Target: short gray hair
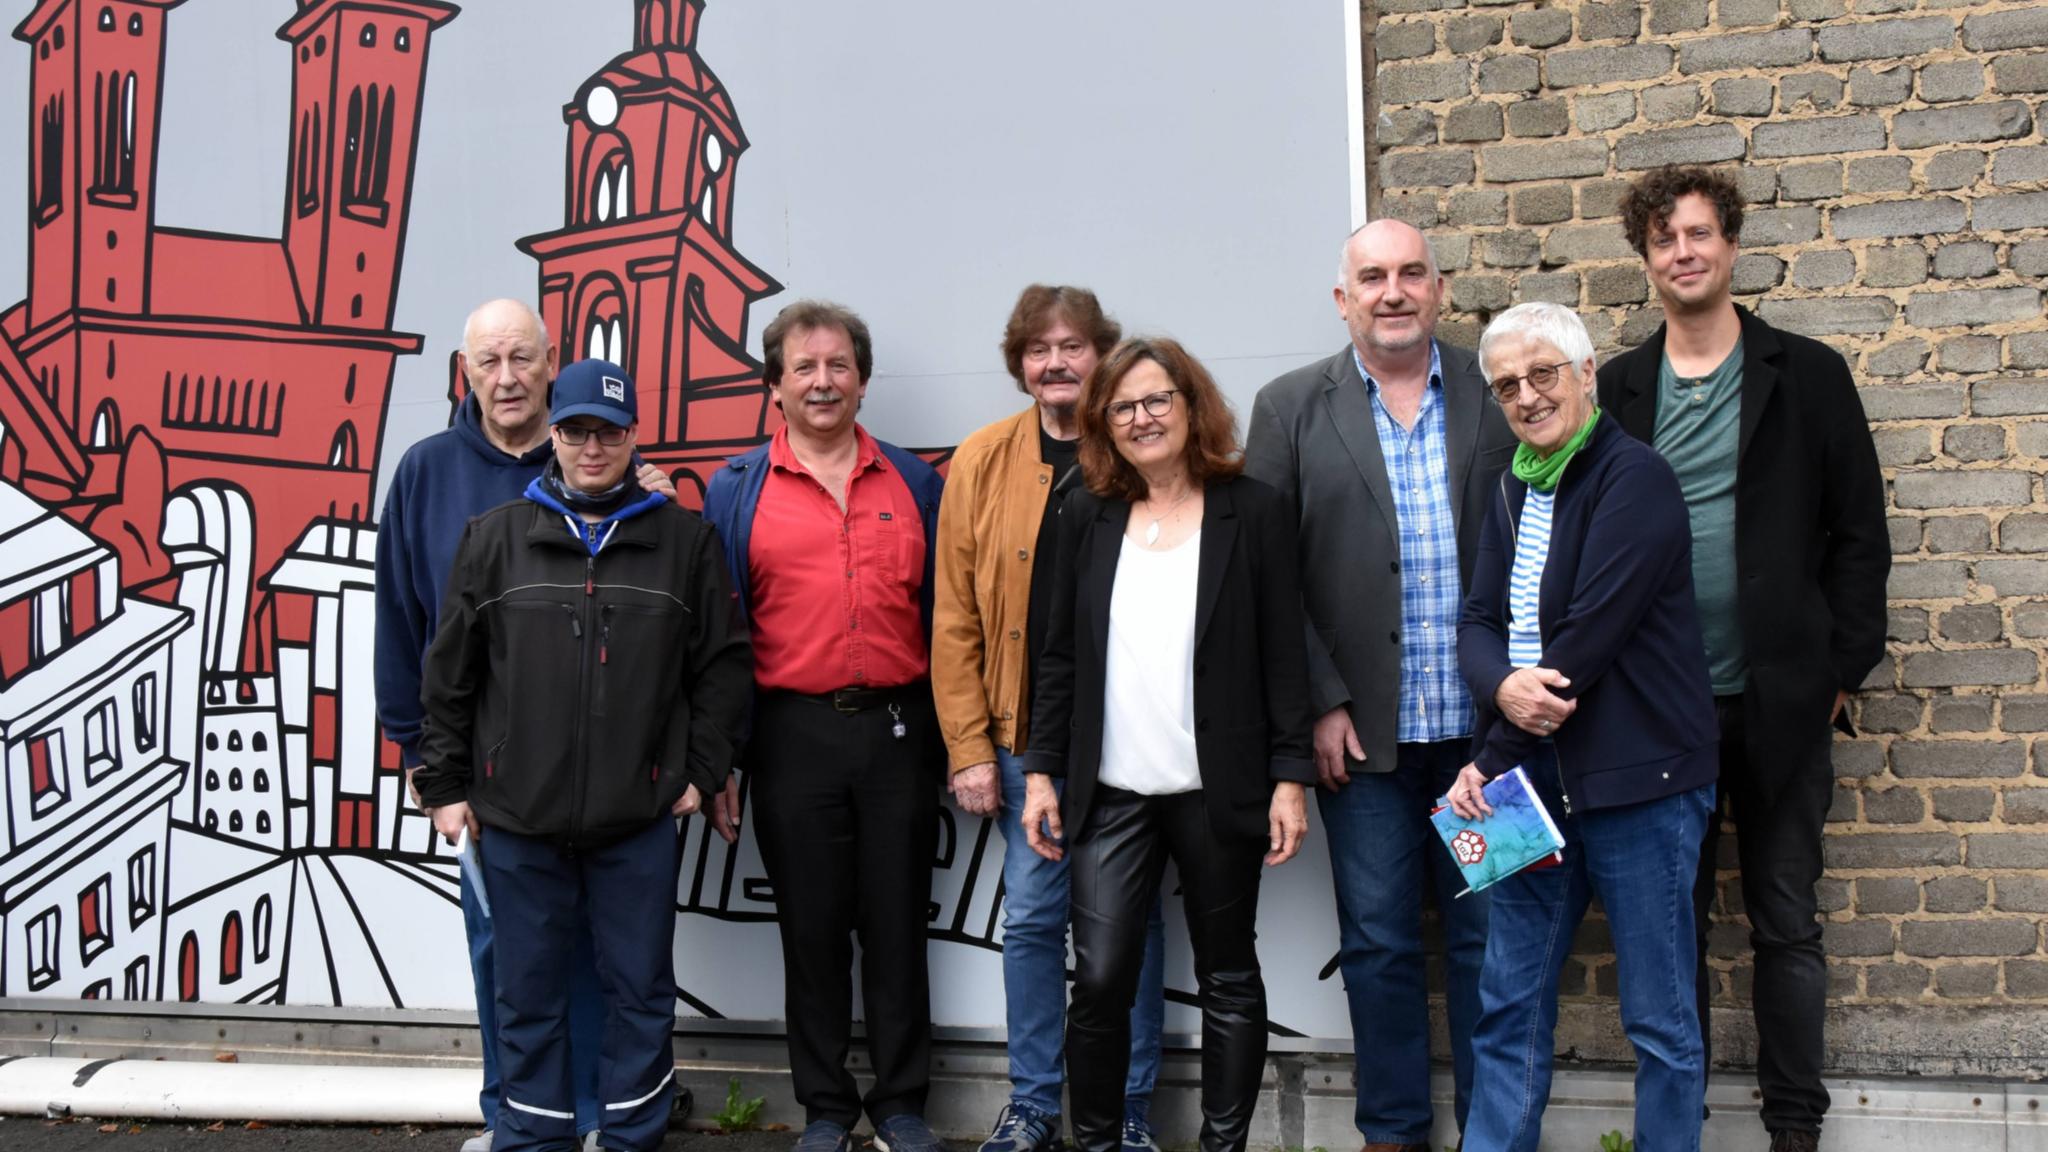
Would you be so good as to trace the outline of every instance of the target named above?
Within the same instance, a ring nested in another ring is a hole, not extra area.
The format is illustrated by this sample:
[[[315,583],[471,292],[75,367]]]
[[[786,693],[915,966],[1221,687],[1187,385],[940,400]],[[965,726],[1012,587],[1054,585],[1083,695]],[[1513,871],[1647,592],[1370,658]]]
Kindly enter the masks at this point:
[[[507,313],[517,314],[531,326],[541,345],[545,348],[550,339],[546,323],[538,311],[531,305],[522,300],[506,297],[488,301],[476,307],[465,320],[462,339],[462,350],[467,353],[473,341],[476,330],[488,315],[501,318]]]
[[[1498,343],[1517,338],[1531,338],[1548,343],[1576,367],[1590,363],[1597,365],[1593,343],[1581,319],[1570,308],[1550,302],[1526,302],[1510,308],[1498,316],[1489,324],[1480,338],[1477,355],[1482,373],[1490,384],[1492,380],[1488,362],[1489,351]]]

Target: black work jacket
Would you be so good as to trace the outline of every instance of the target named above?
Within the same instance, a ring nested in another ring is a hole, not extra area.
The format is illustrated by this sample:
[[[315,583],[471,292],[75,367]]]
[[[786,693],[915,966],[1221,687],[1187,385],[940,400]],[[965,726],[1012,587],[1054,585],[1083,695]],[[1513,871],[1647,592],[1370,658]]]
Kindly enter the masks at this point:
[[[466,799],[482,824],[572,844],[600,844],[630,835],[667,811],[692,783],[707,801],[727,779],[752,686],[751,648],[736,615],[717,536],[700,517],[669,502],[616,524],[595,555],[559,512],[522,498],[470,521],[453,563],[439,630],[424,659],[423,696],[426,721],[415,785],[429,807]]]

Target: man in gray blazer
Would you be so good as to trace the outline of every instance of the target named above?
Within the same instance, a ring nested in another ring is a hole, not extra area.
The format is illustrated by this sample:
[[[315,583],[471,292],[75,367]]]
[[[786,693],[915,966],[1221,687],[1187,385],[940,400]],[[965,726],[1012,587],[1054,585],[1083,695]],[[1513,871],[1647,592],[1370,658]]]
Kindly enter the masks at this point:
[[[1474,710],[1455,658],[1456,627],[1489,495],[1517,444],[1471,353],[1433,339],[1445,284],[1424,235],[1405,223],[1381,219],[1354,232],[1345,245],[1334,298],[1352,339],[1338,354],[1279,377],[1261,390],[1254,403],[1246,450],[1247,472],[1279,489],[1298,510],[1301,581],[1309,628],[1310,688],[1322,818],[1328,834],[1340,923],[1340,956],[1358,1059],[1356,1122],[1368,1152],[1424,1151],[1431,1134],[1428,1002],[1420,926],[1424,888],[1433,886],[1444,929],[1457,1120],[1462,1129],[1470,1094],[1470,1045],[1488,910],[1482,895],[1453,898],[1463,884],[1427,817],[1468,757]]]

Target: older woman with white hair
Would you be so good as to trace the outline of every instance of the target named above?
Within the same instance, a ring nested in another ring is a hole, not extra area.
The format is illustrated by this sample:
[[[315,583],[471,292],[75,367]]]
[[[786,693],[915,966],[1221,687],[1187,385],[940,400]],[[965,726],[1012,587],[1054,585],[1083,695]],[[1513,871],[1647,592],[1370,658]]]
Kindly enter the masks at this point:
[[[1565,835],[1562,866],[1523,871],[1494,885],[1473,1052],[1473,1099],[1463,1141],[1466,1152],[1536,1152],[1549,1091],[1560,970],[1591,898],[1602,899],[1613,939],[1624,1030],[1637,1052],[1634,1147],[1640,1152],[1698,1152],[1705,1081],[1693,978],[1692,881],[1719,771],[1717,726],[1691,578],[1689,520],[1676,476],[1654,449],[1626,435],[1595,403],[1594,350],[1582,322],[1564,306],[1528,302],[1505,311],[1485,331],[1478,350],[1482,370],[1521,444],[1489,510],[1459,631],[1459,662],[1479,707],[1473,757],[1448,794],[1453,809],[1470,819],[1492,814],[1481,786],[1519,764]]]

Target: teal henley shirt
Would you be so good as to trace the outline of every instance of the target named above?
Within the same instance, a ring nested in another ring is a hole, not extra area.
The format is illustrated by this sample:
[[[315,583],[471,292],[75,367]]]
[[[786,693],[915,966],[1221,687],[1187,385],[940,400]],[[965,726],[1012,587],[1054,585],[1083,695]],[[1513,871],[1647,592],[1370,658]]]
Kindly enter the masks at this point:
[[[1743,349],[1739,340],[1723,362],[1705,377],[1680,377],[1665,358],[1660,365],[1653,444],[1675,471],[1687,504],[1693,541],[1692,566],[1696,598],[1714,694],[1739,695],[1747,685],[1747,665],[1737,611],[1735,503]]]

